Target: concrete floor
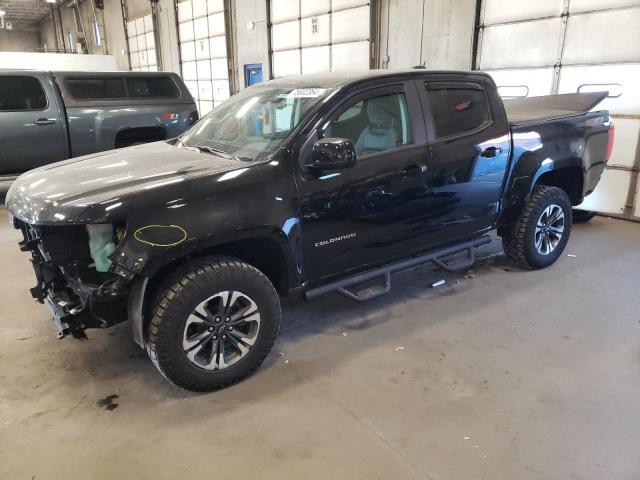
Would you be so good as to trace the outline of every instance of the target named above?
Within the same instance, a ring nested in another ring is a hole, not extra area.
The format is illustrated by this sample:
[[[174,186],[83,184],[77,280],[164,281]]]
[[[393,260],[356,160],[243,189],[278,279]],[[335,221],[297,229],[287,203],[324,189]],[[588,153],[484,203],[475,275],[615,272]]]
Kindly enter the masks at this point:
[[[395,276],[392,294],[361,306],[335,295],[311,302],[285,305],[282,335],[262,368],[245,382],[215,394],[191,394],[168,384],[131,340],[127,323],[107,331],[90,331],[88,342],[55,339],[46,308],[31,301],[27,290],[34,282],[27,256],[16,249],[17,232],[10,230],[4,209],[0,219],[0,292],[0,479],[163,479],[192,478],[469,479],[640,479],[640,288],[640,224],[602,218],[577,226],[565,254],[555,266],[544,271],[524,272],[511,268],[501,256],[468,277],[448,276],[449,284],[433,289],[428,286],[442,276],[424,268]]]

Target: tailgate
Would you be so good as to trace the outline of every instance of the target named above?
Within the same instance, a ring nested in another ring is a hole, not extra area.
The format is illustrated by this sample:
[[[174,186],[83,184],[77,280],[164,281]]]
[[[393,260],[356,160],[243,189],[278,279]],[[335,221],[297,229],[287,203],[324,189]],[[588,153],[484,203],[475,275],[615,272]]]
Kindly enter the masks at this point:
[[[588,112],[608,96],[608,92],[591,92],[587,93],[576,93],[522,98],[506,100],[503,102],[508,119],[511,124],[522,124],[539,121],[549,120],[582,114]]]

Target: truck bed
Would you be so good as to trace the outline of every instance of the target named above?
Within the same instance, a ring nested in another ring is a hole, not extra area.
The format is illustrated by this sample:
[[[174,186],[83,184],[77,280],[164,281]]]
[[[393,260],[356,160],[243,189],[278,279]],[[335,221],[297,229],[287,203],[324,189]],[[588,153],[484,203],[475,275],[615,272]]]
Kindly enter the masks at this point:
[[[564,117],[573,116],[585,113],[589,111],[607,97],[608,92],[591,92],[587,93],[575,93],[522,98],[506,100],[504,102],[504,107],[510,124],[515,125],[519,125],[556,119]]]

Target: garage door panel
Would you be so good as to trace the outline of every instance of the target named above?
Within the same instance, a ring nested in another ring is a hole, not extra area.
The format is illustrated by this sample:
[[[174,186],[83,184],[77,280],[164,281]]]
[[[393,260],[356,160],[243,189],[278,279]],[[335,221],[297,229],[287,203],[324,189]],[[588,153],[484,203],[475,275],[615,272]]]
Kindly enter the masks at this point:
[[[211,80],[212,78],[211,69],[211,65],[209,60],[200,60],[196,62],[197,66],[197,77],[199,81],[204,80]]]
[[[199,103],[198,101],[199,109],[199,114],[201,118],[203,117],[208,113],[213,110],[213,105],[211,101],[200,101]]]
[[[332,43],[360,40],[364,40],[369,38],[369,19],[370,17],[369,6],[355,8],[333,13],[331,35]]]
[[[314,17],[301,19],[301,45],[303,46],[325,45],[330,43],[330,15],[321,15]]]
[[[599,183],[593,193],[586,197],[584,202],[578,208],[605,213],[623,214],[627,198],[631,176],[631,172],[618,170],[606,169]]]
[[[321,46],[317,47],[304,48],[301,53],[302,57],[302,74],[307,74],[325,72],[330,70],[330,46]]]
[[[204,17],[207,15],[207,0],[192,0],[192,4],[193,18],[197,18]]]
[[[607,1],[599,0],[571,0],[569,8],[571,13],[590,11],[605,9],[628,7],[636,6],[640,6],[640,0],[605,0]]]
[[[184,80],[198,80],[196,62],[182,62],[182,75]]]
[[[148,66],[148,52],[145,50],[143,50],[139,52],[138,51],[139,55],[140,67],[144,67]]]
[[[178,15],[178,22],[182,23],[192,19],[193,18],[191,1],[187,1],[178,3],[177,8],[178,12],[177,17]]]
[[[226,57],[227,52],[226,51],[226,40],[225,36],[216,36],[218,37],[213,37],[209,39],[210,50],[210,54],[211,58],[219,58]]]
[[[525,92],[527,97],[547,95],[551,94],[553,85],[553,68],[548,68],[544,69],[498,70],[489,70],[485,72],[490,74],[499,88],[503,86],[502,90],[506,92],[513,92],[512,96],[520,96],[521,86],[526,87]]]
[[[193,20],[194,36],[196,40],[200,39],[209,38],[209,28],[208,21],[207,17],[203,17]]]
[[[640,62],[640,8],[635,9],[570,16],[568,20],[568,24],[563,56],[563,64],[629,62]]]
[[[522,20],[555,16],[560,16],[563,9],[563,0],[538,0],[534,1],[528,0],[485,0],[484,21],[485,25]]]
[[[307,1],[303,1],[301,7],[301,17],[307,17],[313,15],[324,14],[329,12],[331,8],[331,0],[316,0],[311,2]]]
[[[136,26],[136,22],[134,21],[129,21],[126,23],[127,27],[127,33],[128,37],[135,37],[137,34]]]
[[[296,48],[295,50],[279,51],[273,53],[273,60],[274,76],[279,77],[291,75],[300,75],[300,51]]]
[[[300,17],[299,0],[271,0],[271,19],[272,23],[279,22],[296,18]]]
[[[145,17],[141,17],[135,20],[136,34],[140,35],[145,33],[144,18]]]
[[[300,37],[300,21],[292,21],[272,26],[272,48],[275,50],[285,50],[299,47]]]
[[[640,76],[640,64],[630,64],[626,65],[587,66],[577,67],[565,67],[561,69],[558,93],[575,93],[583,85],[622,85],[622,94],[616,98],[607,98],[595,108],[600,109],[608,109],[612,114],[631,115],[640,115],[640,84],[638,80]]]
[[[225,28],[224,13],[219,13],[208,16],[209,28],[209,32],[208,32],[210,36],[225,35]]]
[[[140,61],[138,52],[132,52],[130,55],[131,69],[135,69],[140,67]]]
[[[615,136],[612,153],[608,165],[614,165],[632,168],[634,164],[640,136],[640,119],[624,118],[613,117],[612,121],[615,126]]]
[[[196,59],[200,60],[209,59],[210,55],[210,50],[209,39],[203,39],[199,40],[196,40],[195,43],[196,55]]]
[[[221,59],[211,59],[211,78],[216,80],[223,79],[228,79],[228,63],[226,57]]]
[[[228,81],[224,80],[214,80],[213,83],[214,100],[225,100],[229,98],[230,94]]]
[[[337,10],[365,5],[369,5],[369,1],[357,0],[332,0],[332,7],[333,11],[337,11]]]
[[[560,18],[489,27],[484,30],[482,42],[481,69],[494,69],[514,67],[525,67],[550,66],[555,64],[556,53],[559,45],[562,23]]]
[[[140,35],[136,36],[137,41],[138,51],[143,51],[147,49],[146,37],[144,34]]]
[[[198,97],[198,85],[197,81],[187,80],[185,80],[184,83],[186,87],[194,98],[197,99]]]
[[[137,35],[132,37],[128,39],[128,44],[129,52],[132,54],[139,51],[138,44]]]
[[[194,40],[194,33],[193,22],[189,21],[189,22],[179,24],[179,37],[181,42],[186,42]]]
[[[208,14],[218,13],[224,11],[224,1],[222,0],[208,0],[208,9],[207,7]]]
[[[369,70],[369,44],[368,40],[363,42],[358,42],[332,45],[332,71],[346,71]]]
[[[206,81],[202,82],[198,82],[198,86],[199,98],[201,100],[213,101],[213,87],[211,81]]]
[[[196,56],[195,55],[195,42],[191,41],[192,42],[186,42],[181,44],[180,47],[181,54],[181,58],[183,62],[189,62],[195,60]]]
[[[153,27],[153,20],[151,15],[146,15],[148,16],[143,17],[144,29],[144,33],[146,33],[153,32],[154,28]]]

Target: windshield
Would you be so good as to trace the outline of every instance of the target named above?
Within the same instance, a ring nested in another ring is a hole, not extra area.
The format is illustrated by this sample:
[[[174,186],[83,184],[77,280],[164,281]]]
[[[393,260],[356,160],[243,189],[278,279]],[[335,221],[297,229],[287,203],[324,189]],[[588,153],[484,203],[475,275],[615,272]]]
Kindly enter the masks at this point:
[[[313,107],[319,103],[330,93],[330,89],[322,88],[298,88],[265,85],[251,88],[243,91],[232,97],[217,107],[181,137],[177,145],[184,148],[195,148],[202,152],[220,154],[244,161],[255,161],[265,159],[277,150],[293,129],[297,127]]]

